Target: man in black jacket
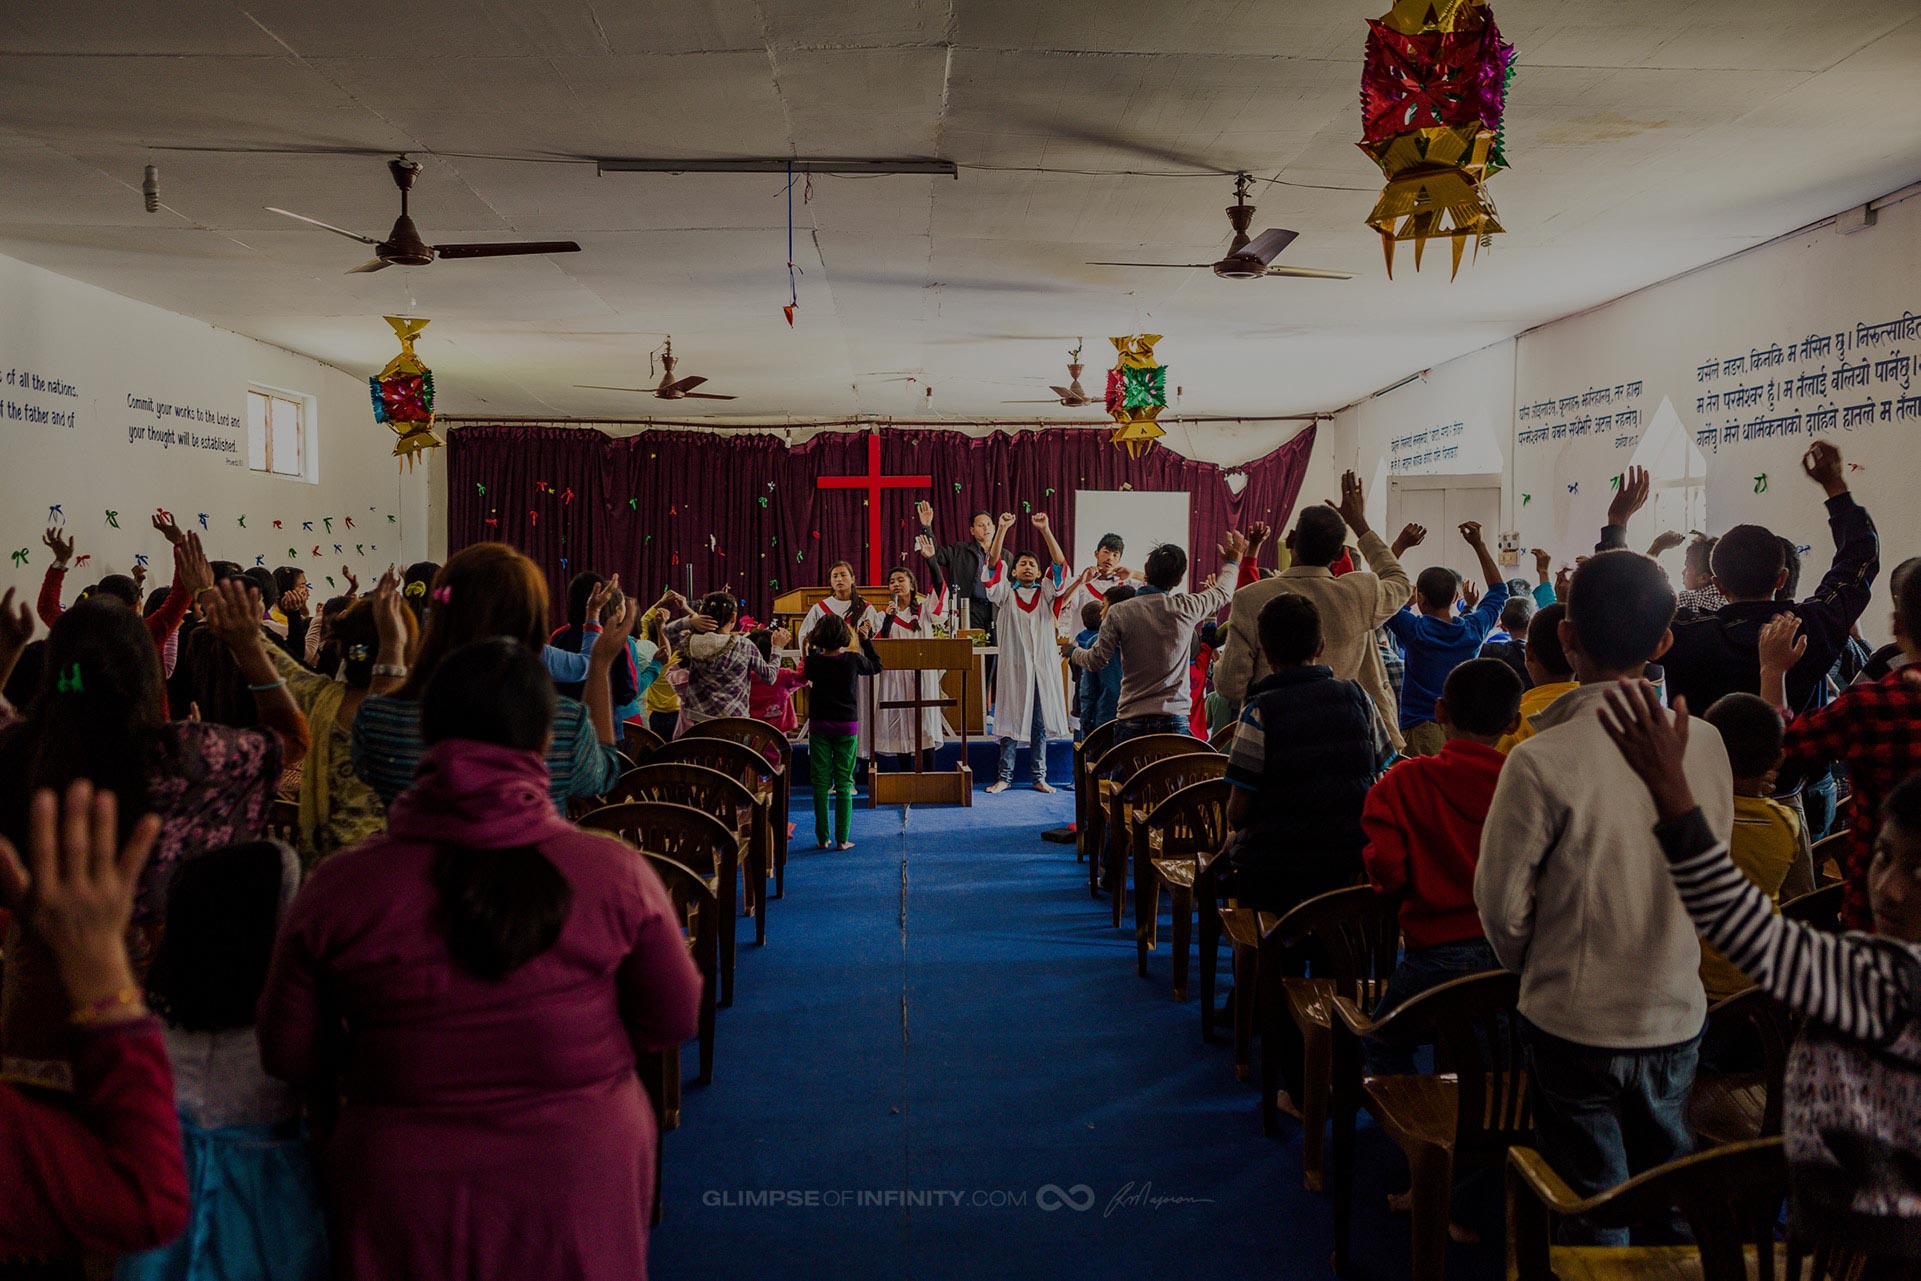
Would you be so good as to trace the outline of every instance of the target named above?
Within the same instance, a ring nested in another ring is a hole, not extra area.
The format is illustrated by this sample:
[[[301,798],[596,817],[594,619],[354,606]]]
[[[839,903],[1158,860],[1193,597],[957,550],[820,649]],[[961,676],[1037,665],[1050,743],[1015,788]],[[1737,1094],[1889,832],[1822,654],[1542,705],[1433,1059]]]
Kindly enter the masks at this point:
[[[922,544],[921,554],[937,564],[951,588],[960,598],[970,601],[971,625],[986,631],[989,644],[996,644],[995,608],[987,598],[982,582],[983,570],[995,532],[995,520],[984,510],[973,515],[968,539],[950,544],[939,544],[932,527],[934,513],[931,503],[924,500],[917,504],[917,513],[921,521],[921,532],[935,548],[931,555]],[[1001,561],[1011,569],[1012,556],[1003,551]]]
[[[1673,624],[1673,644],[1664,657],[1669,701],[1685,696],[1690,710],[1704,711],[1727,692],[1759,693],[1758,635],[1762,626],[1781,612],[1799,616],[1808,649],[1786,678],[1790,710],[1797,714],[1826,702],[1824,683],[1868,602],[1879,567],[1878,536],[1871,518],[1849,493],[1841,451],[1825,441],[1815,441],[1801,461],[1805,474],[1824,489],[1835,553],[1829,569],[1812,595],[1798,602],[1777,602],[1775,592],[1787,580],[1788,566],[1778,537],[1760,525],[1737,525],[1721,537],[1710,558],[1715,581],[1728,602],[1720,611]],[[1650,487],[1645,470],[1631,469],[1614,500],[1598,551],[1626,546],[1626,521],[1646,501]]]

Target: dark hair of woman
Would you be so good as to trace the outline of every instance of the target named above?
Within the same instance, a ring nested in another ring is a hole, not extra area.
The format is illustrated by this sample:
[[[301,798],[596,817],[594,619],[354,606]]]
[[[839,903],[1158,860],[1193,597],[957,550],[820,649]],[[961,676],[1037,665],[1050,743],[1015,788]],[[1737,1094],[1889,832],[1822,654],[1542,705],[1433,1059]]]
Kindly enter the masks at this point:
[[[747,638],[760,652],[762,657],[771,661],[773,656],[771,633],[770,629],[764,628],[758,628],[748,633]]]
[[[697,612],[713,619],[723,629],[736,618],[738,607],[737,602],[731,594],[724,592],[711,592],[701,599]]]
[[[809,652],[822,652],[845,649],[853,643],[852,631],[844,619],[830,612],[823,616],[809,632],[806,647]]]
[[[147,996],[155,1011],[170,1024],[187,1031],[206,1032],[252,1027],[276,938],[286,869],[281,846],[269,841],[254,841],[193,855],[177,866],[168,882],[164,935],[147,978]]]
[[[431,606],[425,617],[424,631],[407,680],[396,694],[403,699],[421,699],[441,660],[451,652],[477,641],[501,636],[518,641],[537,657],[546,643],[549,605],[546,577],[533,562],[506,543],[491,542],[470,545],[451,557],[435,577],[428,598]]]
[[[322,673],[333,676],[336,668],[344,668],[344,681],[352,689],[366,689],[372,684],[374,665],[380,646],[372,598],[361,598],[350,603],[334,622],[328,648],[336,651],[335,669],[322,665]],[[404,635],[404,652],[411,652],[416,636],[412,616],[402,610],[401,624]]]
[[[918,581],[912,571],[903,567],[898,567],[890,571],[889,578],[890,594],[892,585],[892,580],[895,575],[902,575],[906,577],[909,583],[909,603],[911,608],[918,609],[923,605],[925,597],[919,588]],[[890,598],[889,605],[893,603]]]
[[[498,982],[555,946],[571,910],[572,889],[562,872],[534,846],[480,849],[448,845],[437,851],[432,874],[438,897],[438,921],[453,960],[469,974]],[[547,747],[555,712],[557,694],[536,649],[505,637],[494,637],[458,648],[441,659],[422,699],[421,729],[429,746],[456,738],[538,753]]]
[[[172,588],[171,584],[162,584],[147,595],[142,607],[142,617],[151,617],[165,602],[171,594]]]
[[[115,792],[123,835],[148,808],[147,770],[156,734],[164,722],[164,696],[157,650],[137,613],[118,602],[102,599],[73,605],[53,624],[46,642],[40,684],[22,720],[0,736],[0,774],[9,784],[0,790],[0,832],[25,849],[28,799],[42,787],[62,792],[76,778],[90,779],[99,790]]]
[[[183,719],[189,714],[189,702],[197,707],[200,720],[242,729],[255,728],[259,723],[257,703],[228,645],[209,627],[197,627],[181,642],[171,686],[179,703],[176,712]]]
[[[566,612],[567,622],[574,627],[583,626],[589,621],[586,617],[586,607],[593,594],[606,580],[600,575],[587,570],[575,575],[568,585]]]

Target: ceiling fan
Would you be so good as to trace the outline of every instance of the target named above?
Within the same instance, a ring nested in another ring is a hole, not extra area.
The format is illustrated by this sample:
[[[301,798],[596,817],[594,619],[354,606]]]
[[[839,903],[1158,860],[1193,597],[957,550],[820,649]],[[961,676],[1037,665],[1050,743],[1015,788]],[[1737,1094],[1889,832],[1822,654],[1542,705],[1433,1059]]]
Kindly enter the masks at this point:
[[[1253,179],[1244,171],[1235,177],[1236,204],[1225,209],[1234,232],[1227,255],[1217,262],[1184,264],[1119,262],[1097,262],[1088,264],[1138,267],[1209,268],[1218,276],[1232,280],[1278,277],[1325,279],[1351,279],[1354,273],[1314,268],[1272,266],[1272,261],[1297,238],[1298,232],[1270,227],[1251,240],[1247,232],[1257,208],[1245,201]]]
[[[692,389],[708,382],[705,377],[691,376],[675,380],[674,373],[678,359],[673,355],[669,337],[660,354],[663,373],[658,385],[650,388],[617,387],[593,385],[575,385],[581,389],[607,390],[648,394],[662,400],[699,399],[730,400],[737,396],[699,392]]]
[[[377,240],[282,208],[268,207],[268,211],[299,220],[373,247],[377,256],[347,274],[374,272],[394,265],[426,267],[438,258],[450,259],[553,254],[580,251],[580,246],[572,241],[503,242],[430,245],[423,241],[408,213],[408,197],[421,166],[403,156],[388,161],[388,167],[401,196],[401,212],[385,240]]]
[[[1080,377],[1084,367],[1080,360],[1082,345],[1078,343],[1070,352],[1070,361],[1067,367],[1070,375],[1070,384],[1065,387],[1054,385],[1049,388],[1056,394],[1054,398],[1047,400],[1021,400],[1001,402],[1007,404],[1057,404],[1072,408],[1083,407],[1093,402],[1081,386]]]

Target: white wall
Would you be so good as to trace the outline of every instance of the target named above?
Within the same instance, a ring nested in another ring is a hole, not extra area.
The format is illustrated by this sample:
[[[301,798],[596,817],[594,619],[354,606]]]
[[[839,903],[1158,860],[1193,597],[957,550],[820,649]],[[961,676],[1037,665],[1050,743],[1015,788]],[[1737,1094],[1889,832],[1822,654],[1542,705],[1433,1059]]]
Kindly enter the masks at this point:
[[[92,558],[69,576],[69,595],[102,574],[129,571],[138,552],[150,557],[150,587],[171,581],[171,554],[149,522],[156,508],[167,508],[185,528],[201,529],[210,557],[307,569],[318,597],[329,592],[324,578],[350,563],[368,588],[381,567],[425,558],[429,549],[428,470],[440,466],[436,454],[408,476],[390,454],[395,435],[373,421],[367,383],[334,367],[0,257],[0,434],[7,464],[0,468],[0,586],[15,586],[32,598],[52,555],[40,542],[52,505],[59,504],[78,553]],[[247,468],[246,391],[252,382],[315,396],[317,484]],[[179,414],[129,407],[130,398],[184,408]],[[38,410],[71,416],[71,426],[33,420]],[[189,443],[162,444],[150,438],[169,429]],[[11,557],[21,548],[29,553],[23,566]]]
[[[1804,547],[1803,590],[1810,590],[1832,558],[1820,493],[1800,472],[1799,458],[1816,436],[1836,442],[1850,463],[1848,481],[1874,516],[1882,536],[1884,573],[1877,601],[1862,622],[1871,637],[1888,636],[1885,569],[1921,548],[1921,505],[1912,501],[1921,463],[1921,198],[1880,209],[1876,226],[1847,237],[1823,225],[1450,362],[1404,388],[1342,411],[1324,437],[1334,458],[1372,478],[1386,473],[1393,439],[1461,421],[1472,439],[1484,417],[1496,424],[1491,455],[1480,446],[1422,469],[1443,472],[1505,471],[1504,526],[1566,561],[1591,549],[1612,492],[1611,479],[1632,464],[1648,465],[1662,479],[1704,478],[1706,503],[1698,526],[1714,533],[1744,522],[1764,523]],[[1661,528],[1653,504],[1630,527],[1630,543],[1644,547]],[[1680,552],[1665,561],[1678,577]],[[1727,393],[1746,392],[1730,408]]]

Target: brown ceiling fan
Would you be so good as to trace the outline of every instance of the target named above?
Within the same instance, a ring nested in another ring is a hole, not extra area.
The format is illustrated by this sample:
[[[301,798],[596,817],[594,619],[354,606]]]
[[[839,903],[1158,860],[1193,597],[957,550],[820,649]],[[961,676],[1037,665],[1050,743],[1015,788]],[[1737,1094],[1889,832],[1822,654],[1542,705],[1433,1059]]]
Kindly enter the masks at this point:
[[[374,272],[393,265],[427,266],[437,258],[450,259],[553,254],[580,251],[580,246],[572,241],[501,242],[430,245],[423,241],[408,213],[408,197],[421,166],[403,156],[388,161],[388,167],[401,196],[401,212],[385,240],[378,240],[281,208],[267,207],[269,211],[298,220],[373,247],[377,256],[347,274]]]
[[[1077,346],[1070,351],[1070,361],[1067,367],[1070,375],[1070,382],[1068,386],[1051,385],[1049,389],[1055,393],[1054,398],[1046,400],[1018,400],[1001,402],[1007,404],[1057,404],[1072,408],[1083,407],[1093,402],[1081,386],[1080,379],[1084,366],[1080,361],[1082,344],[1077,341]]]
[[[704,384],[708,381],[705,377],[693,376],[677,379],[673,376],[678,359],[673,355],[670,337],[664,344],[660,357],[663,373],[659,383],[651,388],[618,387],[594,385],[575,385],[580,389],[607,390],[651,395],[661,400],[699,399],[732,400],[737,396],[699,392],[692,389]]]
[[[1314,268],[1274,266],[1272,261],[1297,238],[1298,232],[1271,227],[1250,240],[1248,230],[1256,207],[1247,203],[1246,198],[1253,179],[1245,171],[1235,177],[1236,204],[1225,209],[1234,232],[1227,255],[1215,263],[1181,263],[1097,262],[1087,264],[1163,268],[1210,269],[1223,279],[1240,280],[1274,277],[1325,279],[1352,279],[1353,273]]]

